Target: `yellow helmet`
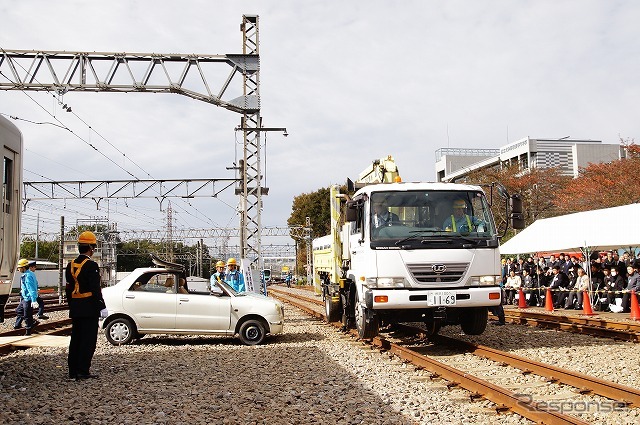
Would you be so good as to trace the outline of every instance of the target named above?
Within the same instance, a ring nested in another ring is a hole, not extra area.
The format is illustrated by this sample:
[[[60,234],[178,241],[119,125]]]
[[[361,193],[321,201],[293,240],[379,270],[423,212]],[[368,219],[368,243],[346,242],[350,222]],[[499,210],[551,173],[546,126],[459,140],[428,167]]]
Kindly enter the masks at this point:
[[[221,261],[218,261],[215,265],[215,267],[225,267],[225,262],[220,260]]]
[[[227,265],[237,265],[236,259],[232,257],[233,258],[229,258],[227,262]]]
[[[453,203],[453,208],[466,208],[466,204],[464,200],[460,199],[455,199]]]
[[[23,258],[18,261],[18,267],[27,267],[30,261],[24,258]]]
[[[90,231],[84,231],[79,235],[78,242],[80,244],[97,245],[97,242],[96,237],[94,233]]]

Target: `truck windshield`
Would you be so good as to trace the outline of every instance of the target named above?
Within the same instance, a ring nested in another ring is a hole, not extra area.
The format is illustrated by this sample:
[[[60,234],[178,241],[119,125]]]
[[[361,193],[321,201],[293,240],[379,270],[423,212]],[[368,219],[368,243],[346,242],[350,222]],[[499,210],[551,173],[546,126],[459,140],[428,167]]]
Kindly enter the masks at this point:
[[[496,238],[496,231],[494,221],[485,196],[481,191],[408,191],[404,192],[390,191],[388,192],[373,192],[370,199],[369,226],[372,241],[381,240],[397,241],[414,239],[424,244],[429,242],[429,238],[440,240],[451,238],[478,239]]]

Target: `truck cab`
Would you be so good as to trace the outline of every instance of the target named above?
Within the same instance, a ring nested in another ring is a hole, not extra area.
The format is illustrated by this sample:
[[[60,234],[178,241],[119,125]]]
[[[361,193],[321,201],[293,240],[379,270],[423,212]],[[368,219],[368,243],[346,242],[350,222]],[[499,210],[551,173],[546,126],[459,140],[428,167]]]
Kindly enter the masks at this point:
[[[466,334],[480,334],[485,330],[489,307],[501,303],[499,256],[499,237],[484,191],[478,186],[443,183],[391,183],[369,185],[362,188],[347,202],[340,238],[343,279],[341,283],[343,314],[345,323],[352,319],[363,339],[377,335],[380,324],[422,321],[435,333],[443,325],[460,324]]]

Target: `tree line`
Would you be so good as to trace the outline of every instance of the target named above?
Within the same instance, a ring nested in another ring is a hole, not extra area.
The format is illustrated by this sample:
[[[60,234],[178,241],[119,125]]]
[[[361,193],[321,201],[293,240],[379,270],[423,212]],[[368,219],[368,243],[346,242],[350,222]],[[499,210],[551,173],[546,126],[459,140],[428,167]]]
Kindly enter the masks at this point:
[[[167,246],[166,242],[159,242],[146,239],[134,240],[125,242],[115,239],[117,256],[116,271],[121,272],[129,272],[141,267],[147,267],[151,266],[150,253],[156,253],[161,257],[166,258]],[[186,270],[191,270],[190,275],[195,275],[195,268],[198,251],[198,245],[187,245],[181,242],[173,242],[172,249],[173,262],[183,265]],[[59,241],[38,241],[38,259],[58,263],[59,257]],[[22,241],[20,248],[20,258],[36,258],[36,241],[32,239],[27,239]],[[210,265],[219,259],[210,258],[208,247],[203,244],[202,272],[203,276],[209,276],[214,271]],[[108,231],[107,227],[103,225],[96,226],[79,226],[73,228],[66,233],[76,235],[87,229],[99,235]]]

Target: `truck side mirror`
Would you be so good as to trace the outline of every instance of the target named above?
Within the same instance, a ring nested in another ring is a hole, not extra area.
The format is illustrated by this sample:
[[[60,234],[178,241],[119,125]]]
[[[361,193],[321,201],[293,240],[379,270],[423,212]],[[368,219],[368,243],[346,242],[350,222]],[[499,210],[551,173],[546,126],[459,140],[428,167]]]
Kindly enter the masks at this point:
[[[357,220],[357,203],[354,201],[347,201],[346,205],[345,220],[348,222],[352,222]]]
[[[509,198],[509,203],[511,211],[510,218],[513,229],[523,229],[526,227],[524,218],[523,209],[523,205],[522,200],[519,195],[515,194]]]
[[[347,190],[349,193],[353,193],[355,190],[355,186],[354,182],[351,179],[347,178],[346,183]]]

